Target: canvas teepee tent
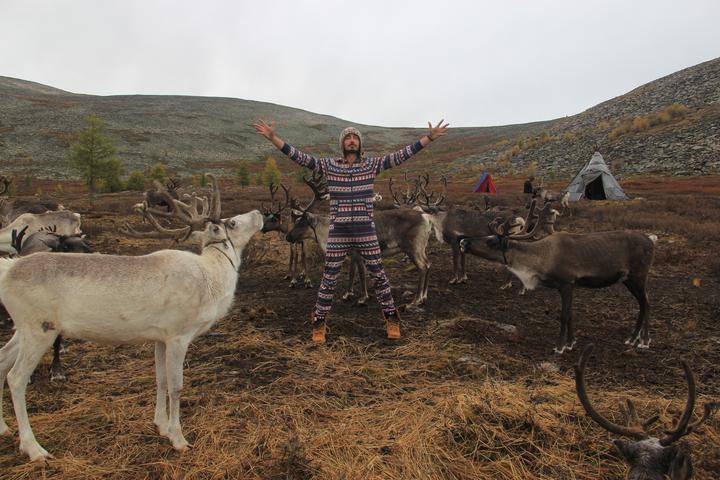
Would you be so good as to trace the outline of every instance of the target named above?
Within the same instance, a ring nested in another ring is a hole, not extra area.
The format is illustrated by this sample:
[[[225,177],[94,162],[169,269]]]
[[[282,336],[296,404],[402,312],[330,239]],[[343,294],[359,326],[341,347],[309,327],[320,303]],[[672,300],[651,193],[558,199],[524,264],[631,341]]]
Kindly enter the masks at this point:
[[[496,194],[497,192],[496,188],[494,184],[493,179],[491,174],[487,172],[484,172],[472,188],[472,191],[478,193],[483,193]]]
[[[570,201],[576,201],[582,198],[593,200],[627,200],[628,198],[623,191],[619,184],[610,171],[601,154],[596,151],[588,162],[570,183],[565,190],[570,193]]]

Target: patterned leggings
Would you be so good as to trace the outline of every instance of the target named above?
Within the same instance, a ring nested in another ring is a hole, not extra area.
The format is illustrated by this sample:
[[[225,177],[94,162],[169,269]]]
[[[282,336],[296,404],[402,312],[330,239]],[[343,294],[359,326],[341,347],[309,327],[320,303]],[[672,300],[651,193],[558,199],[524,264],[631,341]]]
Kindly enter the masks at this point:
[[[343,262],[350,249],[356,249],[363,259],[370,275],[375,281],[375,294],[384,314],[390,314],[396,311],[389,281],[383,267],[380,248],[375,230],[374,223],[370,222],[346,224],[338,223],[331,223],[326,252],[324,271],[315,307],[315,320],[324,320],[331,307],[334,293]]]

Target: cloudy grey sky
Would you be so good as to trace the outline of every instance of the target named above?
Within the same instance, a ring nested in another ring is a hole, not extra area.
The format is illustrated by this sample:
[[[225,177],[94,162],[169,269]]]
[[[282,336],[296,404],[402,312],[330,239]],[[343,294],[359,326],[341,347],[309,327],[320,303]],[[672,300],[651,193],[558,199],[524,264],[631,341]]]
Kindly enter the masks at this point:
[[[473,0],[354,0],[234,0],[0,0],[0,75],[30,80],[73,92],[100,95],[127,94],[174,94],[231,97],[271,102],[366,124],[388,126],[424,126],[427,120],[447,119],[453,126],[482,126],[521,123],[572,115],[664,75],[720,56],[720,0],[584,0],[521,0],[495,1]]]

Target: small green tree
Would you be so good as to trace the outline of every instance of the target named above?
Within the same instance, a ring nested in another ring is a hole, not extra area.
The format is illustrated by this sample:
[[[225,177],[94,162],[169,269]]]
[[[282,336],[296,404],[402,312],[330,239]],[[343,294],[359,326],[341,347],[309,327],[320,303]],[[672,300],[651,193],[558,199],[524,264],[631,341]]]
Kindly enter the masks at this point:
[[[241,161],[239,165],[236,173],[238,184],[243,187],[250,185],[250,175],[249,166],[247,161]]]
[[[25,177],[24,178],[24,193],[27,194],[31,193],[33,190],[33,177],[29,175]]]
[[[120,192],[123,188],[123,184],[120,178],[123,172],[123,168],[119,159],[115,158],[112,158],[103,163],[103,168],[100,174],[100,179],[102,183],[102,192]]]
[[[266,159],[265,166],[261,174],[261,179],[262,185],[267,186],[271,184],[279,185],[280,183],[281,174],[277,166],[275,158],[269,155]]]
[[[15,181],[11,181],[9,185],[6,193],[8,197],[15,197],[17,194],[17,186]]]
[[[161,183],[164,183],[167,176],[167,172],[166,168],[162,163],[158,162],[153,165],[150,169],[148,173],[148,178],[151,180],[156,180]]]
[[[86,118],[87,126],[76,132],[76,140],[70,146],[69,161],[73,166],[81,171],[81,175],[87,183],[91,195],[95,192],[96,181],[102,178],[102,174],[117,167],[107,163],[113,158],[116,152],[116,147],[112,140],[104,134],[104,121],[95,115],[91,115]]]
[[[133,191],[143,191],[145,188],[145,175],[140,171],[134,171],[130,173],[130,174],[126,183],[126,189]]]

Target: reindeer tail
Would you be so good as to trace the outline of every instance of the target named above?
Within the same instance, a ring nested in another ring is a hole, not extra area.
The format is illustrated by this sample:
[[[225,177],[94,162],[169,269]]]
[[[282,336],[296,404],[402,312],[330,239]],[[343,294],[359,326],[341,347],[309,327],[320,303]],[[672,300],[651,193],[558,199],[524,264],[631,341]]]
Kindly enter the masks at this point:
[[[648,234],[650,235],[647,235],[649,239],[653,242],[653,244],[657,243],[658,239],[657,235],[652,234]]]

